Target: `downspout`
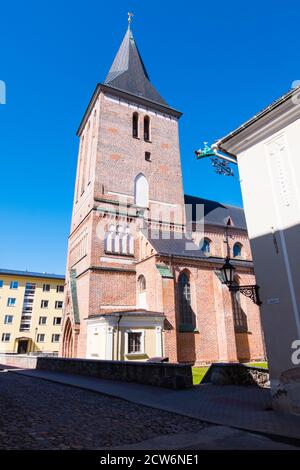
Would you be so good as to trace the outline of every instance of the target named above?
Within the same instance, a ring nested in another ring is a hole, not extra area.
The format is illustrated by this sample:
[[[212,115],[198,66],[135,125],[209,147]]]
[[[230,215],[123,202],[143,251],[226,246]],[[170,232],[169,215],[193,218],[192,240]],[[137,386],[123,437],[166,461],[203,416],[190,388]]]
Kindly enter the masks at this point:
[[[237,165],[237,159],[236,155],[224,150],[219,147],[219,143],[218,142],[211,145],[211,148],[216,156],[217,157],[224,160]],[[218,152],[218,150],[219,150],[226,154],[226,156]]]
[[[116,353],[117,357],[116,360],[119,360],[119,355],[120,357],[119,350],[119,328],[120,322],[123,316],[124,315],[119,315],[117,323],[117,349]]]

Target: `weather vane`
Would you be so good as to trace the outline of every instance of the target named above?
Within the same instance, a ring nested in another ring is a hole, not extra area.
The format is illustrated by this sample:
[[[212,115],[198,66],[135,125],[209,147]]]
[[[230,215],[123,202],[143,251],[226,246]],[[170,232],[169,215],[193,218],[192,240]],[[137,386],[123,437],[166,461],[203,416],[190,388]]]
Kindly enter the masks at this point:
[[[132,21],[132,17],[135,15],[131,12],[128,12],[128,26],[130,27]]]
[[[204,142],[204,149],[195,150],[196,158],[201,159],[209,157],[212,165],[216,173],[220,175],[230,176],[234,176],[234,171],[230,168],[229,163],[237,164],[235,160],[229,157],[219,154],[217,150],[214,145],[210,147],[208,146],[208,142]]]

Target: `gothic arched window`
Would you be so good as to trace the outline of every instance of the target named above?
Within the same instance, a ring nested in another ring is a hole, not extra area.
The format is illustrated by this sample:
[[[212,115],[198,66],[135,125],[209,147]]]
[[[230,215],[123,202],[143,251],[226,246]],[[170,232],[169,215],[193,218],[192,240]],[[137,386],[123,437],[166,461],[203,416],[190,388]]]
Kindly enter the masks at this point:
[[[139,292],[144,292],[146,289],[146,280],[144,276],[142,275],[141,274],[138,278],[138,284]]]
[[[137,282],[138,286],[138,307],[143,309],[147,309],[147,305],[146,288],[146,280],[144,276],[142,275],[141,274],[138,278]]]
[[[234,244],[233,249],[233,257],[241,257],[242,255],[242,244],[237,242],[237,243]]]
[[[146,141],[150,141],[150,120],[149,116],[145,116],[144,119],[144,140]]]
[[[134,112],[132,118],[132,135],[134,138],[138,138],[138,134],[139,134],[138,130],[139,116],[137,112]]]
[[[203,238],[205,239],[202,239],[199,245],[200,250],[207,255],[209,255],[211,250],[211,241],[207,238]]]
[[[184,271],[179,277],[178,281],[179,295],[180,320],[181,323],[187,325],[193,325],[193,317],[191,303],[191,290],[190,281],[188,276]]]
[[[135,192],[134,190],[135,198],[135,204],[142,207],[148,207],[149,203],[149,187],[148,182],[144,175],[141,172],[135,179]]]
[[[233,291],[231,292],[232,298],[233,316],[234,320],[234,326],[236,331],[239,332],[247,332],[248,330],[247,316],[242,308],[241,304],[241,300],[240,293],[237,289],[237,291]],[[237,286],[239,285],[239,281],[237,276],[235,276],[234,281],[234,285]]]

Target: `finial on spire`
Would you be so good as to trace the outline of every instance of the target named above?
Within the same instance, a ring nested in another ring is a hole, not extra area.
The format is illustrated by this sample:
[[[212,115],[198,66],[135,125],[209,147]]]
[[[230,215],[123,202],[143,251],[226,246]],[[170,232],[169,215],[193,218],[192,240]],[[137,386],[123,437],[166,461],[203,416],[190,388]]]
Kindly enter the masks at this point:
[[[132,17],[135,15],[131,12],[128,12],[128,27],[129,29],[132,21]]]

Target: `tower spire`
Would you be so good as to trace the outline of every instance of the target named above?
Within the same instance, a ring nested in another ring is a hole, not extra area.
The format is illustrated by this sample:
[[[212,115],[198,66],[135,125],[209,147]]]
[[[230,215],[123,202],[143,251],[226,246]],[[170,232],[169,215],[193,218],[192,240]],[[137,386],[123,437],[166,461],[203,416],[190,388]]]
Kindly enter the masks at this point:
[[[131,30],[131,24],[133,13],[128,12],[128,28],[108,74],[104,82],[104,84],[147,99],[154,102],[162,104],[166,106],[167,104],[152,85],[148,74],[138,49]]]
[[[131,26],[132,18],[134,15],[132,12],[128,12],[128,29],[131,29]]]

